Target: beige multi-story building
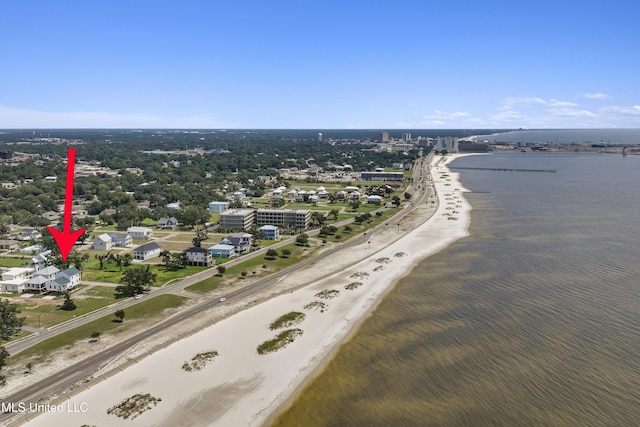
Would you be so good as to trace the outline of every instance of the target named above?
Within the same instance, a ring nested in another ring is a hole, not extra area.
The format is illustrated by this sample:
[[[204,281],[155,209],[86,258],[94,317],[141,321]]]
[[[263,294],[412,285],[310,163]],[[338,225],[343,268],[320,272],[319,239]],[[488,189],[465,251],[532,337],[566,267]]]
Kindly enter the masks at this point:
[[[254,223],[255,211],[250,209],[229,209],[220,213],[220,218],[219,220],[220,228],[224,229],[239,230],[247,231]]]
[[[458,152],[458,137],[446,136],[448,137],[438,137],[436,147],[437,150],[446,150],[451,153]]]
[[[309,227],[311,220],[311,214],[310,210],[294,209],[260,209],[255,211],[255,221],[258,226],[269,225],[281,226],[287,228],[303,229]]]

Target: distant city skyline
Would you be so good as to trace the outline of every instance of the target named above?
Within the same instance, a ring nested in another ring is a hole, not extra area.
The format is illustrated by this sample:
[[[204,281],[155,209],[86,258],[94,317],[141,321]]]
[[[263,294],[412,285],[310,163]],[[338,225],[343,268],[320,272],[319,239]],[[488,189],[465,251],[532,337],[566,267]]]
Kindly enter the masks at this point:
[[[0,129],[31,128],[240,128],[279,129],[578,128],[640,128],[640,57],[637,52],[640,29],[636,22],[640,4],[626,1],[542,1],[520,4],[504,0],[481,2],[462,0],[454,3],[399,0],[394,2],[368,1],[303,3],[286,0],[271,2],[247,1],[225,2],[156,0],[94,2],[25,0],[4,5],[0,39],[2,55],[0,103]]]

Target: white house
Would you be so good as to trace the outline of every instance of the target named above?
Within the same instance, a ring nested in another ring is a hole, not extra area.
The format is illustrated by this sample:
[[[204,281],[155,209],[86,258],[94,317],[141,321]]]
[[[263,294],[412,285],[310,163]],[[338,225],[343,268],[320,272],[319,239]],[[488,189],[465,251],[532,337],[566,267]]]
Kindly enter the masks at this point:
[[[145,260],[153,258],[159,256],[163,249],[155,242],[150,242],[133,249],[133,260]]]
[[[0,287],[3,293],[22,293],[25,288],[25,284],[32,275],[34,271],[34,268],[15,267],[7,270],[2,274],[2,279],[0,282]]]
[[[152,236],[153,232],[151,228],[145,227],[141,227],[135,226],[137,227],[130,227],[127,229],[127,233],[133,238],[131,239],[142,240],[149,240]]]
[[[95,239],[92,246],[92,249],[97,250],[111,250],[114,245],[111,236],[105,233],[105,234],[98,235]]]
[[[235,247],[235,252],[238,254],[242,254],[247,252],[250,250],[253,238],[252,234],[246,233],[239,233],[237,234],[232,234],[226,237],[219,242],[222,244],[231,245]]]
[[[218,201],[214,201],[209,203],[209,208],[210,212],[216,213],[220,213],[228,209],[229,203],[229,202]]]
[[[114,233],[116,232],[108,234],[110,237],[112,242],[115,247],[125,247],[131,244],[132,244],[132,238],[129,234],[125,233]]]
[[[367,198],[367,203],[370,204],[380,204],[382,201],[382,197],[377,195],[369,195]]]
[[[25,290],[32,292],[42,292],[46,290],[46,284],[56,279],[56,275],[61,271],[57,267],[53,266],[49,266],[35,272],[32,278],[28,279],[25,285]]]
[[[157,227],[162,229],[167,228],[175,228],[178,224],[178,220],[174,217],[169,218],[163,217],[164,218],[160,218],[157,224]]]
[[[271,225],[264,225],[258,229],[263,239],[268,240],[280,240],[280,234],[279,229],[277,226]]]
[[[212,257],[219,258],[228,258],[236,256],[236,250],[233,245],[223,244],[219,244],[209,247],[208,250],[211,253]]]
[[[51,281],[46,284],[46,290],[52,292],[61,292],[73,290],[80,282],[81,278],[81,272],[77,269],[72,267],[57,273],[55,280]]]
[[[46,267],[47,261],[48,256],[51,254],[51,250],[46,250],[34,257],[30,260],[29,267],[35,269],[33,270],[37,271]]]
[[[37,230],[32,228],[24,228],[16,237],[17,239],[22,241],[26,240],[30,240],[42,238],[42,234]]]
[[[186,250],[185,252],[188,258],[187,265],[198,266],[211,266],[215,264],[215,262],[212,258],[211,252],[203,248],[197,247],[193,247]]]

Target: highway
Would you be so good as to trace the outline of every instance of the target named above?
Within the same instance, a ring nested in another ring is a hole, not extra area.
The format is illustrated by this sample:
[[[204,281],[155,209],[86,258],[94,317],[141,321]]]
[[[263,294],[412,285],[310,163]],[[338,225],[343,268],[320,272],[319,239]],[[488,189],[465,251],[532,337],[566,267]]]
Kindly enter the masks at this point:
[[[316,262],[338,251],[349,250],[353,247],[365,243],[371,236],[391,222],[398,223],[406,215],[411,212],[421,203],[426,203],[430,195],[430,187],[427,180],[428,166],[432,161],[433,153],[426,159],[421,157],[416,165],[413,182],[407,190],[413,192],[412,202],[394,216],[389,221],[347,241],[334,251],[326,251],[278,272],[268,277],[226,294],[226,301],[220,304],[216,298],[203,297],[195,304],[173,315],[160,323],[79,362],[75,363],[57,373],[11,395],[3,398],[2,402],[9,402],[30,404],[40,402],[52,396],[59,396],[72,387],[96,374],[113,359],[147,338],[159,333],[174,325],[181,323],[193,316],[222,304],[226,304],[254,296],[273,286],[290,273]],[[21,351],[37,342],[90,321],[139,302],[138,300],[130,299],[111,306],[106,310],[99,311],[38,335],[33,340],[23,339],[9,351],[14,352]],[[185,287],[203,280],[217,273],[214,268],[182,279],[178,282],[153,290],[152,295],[167,293],[175,293]],[[5,413],[0,415],[0,422],[5,423],[17,414]],[[266,248],[256,252],[258,257]],[[363,258],[372,255],[363,252]],[[25,347],[17,345],[25,342]],[[402,237],[400,232],[395,239]],[[298,287],[309,285],[305,283]],[[248,258],[244,256],[240,261]]]

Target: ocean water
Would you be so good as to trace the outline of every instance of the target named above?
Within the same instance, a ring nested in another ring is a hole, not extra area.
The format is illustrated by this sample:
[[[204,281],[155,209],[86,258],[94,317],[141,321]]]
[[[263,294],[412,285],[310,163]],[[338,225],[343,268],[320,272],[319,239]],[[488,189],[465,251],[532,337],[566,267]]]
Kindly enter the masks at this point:
[[[274,425],[293,426],[640,426],[640,156],[530,152],[526,153],[495,153],[458,159],[452,166],[492,168],[549,169],[556,173],[462,170],[462,180],[473,208],[470,235],[422,262],[389,293],[362,327]]]
[[[481,136],[476,139],[483,140],[503,142],[546,143],[596,143],[615,144],[640,145],[640,129],[636,128],[629,129],[567,129],[545,130],[531,130],[507,132],[496,135]]]

